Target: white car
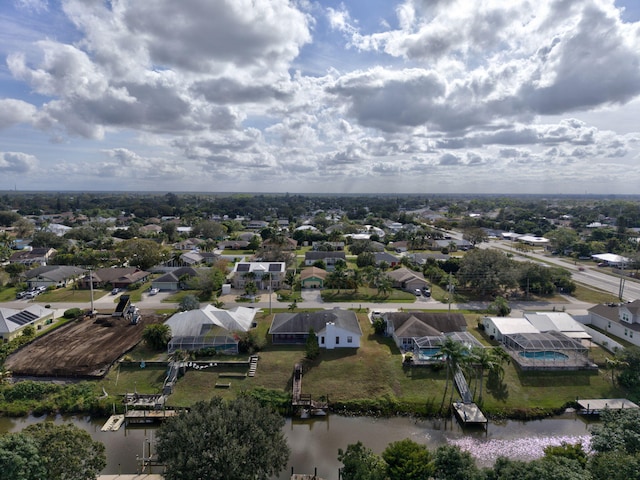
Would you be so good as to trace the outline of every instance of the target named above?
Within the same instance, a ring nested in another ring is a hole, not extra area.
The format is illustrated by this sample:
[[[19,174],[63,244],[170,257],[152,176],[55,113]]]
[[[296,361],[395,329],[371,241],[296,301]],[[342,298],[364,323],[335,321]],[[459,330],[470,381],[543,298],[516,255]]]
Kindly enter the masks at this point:
[[[157,288],[152,288],[149,290],[149,294],[150,296],[155,295],[159,293],[159,289]]]

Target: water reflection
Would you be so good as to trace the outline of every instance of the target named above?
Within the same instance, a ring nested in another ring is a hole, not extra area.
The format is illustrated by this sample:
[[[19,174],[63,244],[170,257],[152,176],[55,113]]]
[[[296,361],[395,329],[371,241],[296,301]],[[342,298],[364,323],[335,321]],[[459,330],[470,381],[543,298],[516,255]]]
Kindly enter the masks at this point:
[[[490,466],[500,454],[512,458],[528,460],[541,456],[544,446],[559,444],[563,441],[574,443],[581,442],[588,448],[589,424],[574,414],[531,422],[504,421],[499,423],[490,423],[486,429],[463,430],[455,420],[445,419],[416,420],[409,418],[380,419],[331,415],[322,419],[297,420],[287,419],[284,429],[291,452],[289,464],[277,480],[289,479],[292,469],[296,473],[313,473],[316,468],[319,476],[329,480],[337,480],[340,464],[337,459],[338,449],[344,449],[350,444],[360,441],[377,453],[381,453],[389,443],[408,438],[434,449],[443,444],[455,444],[471,452],[481,466]],[[93,438],[105,444],[109,460],[103,473],[137,473],[136,457],[142,454],[145,440],[153,440],[155,428],[123,428],[118,432],[101,432],[105,419],[92,419],[88,417],[29,417],[21,418],[0,418],[0,432],[18,431],[33,423],[49,419],[57,422],[70,421],[90,433]]]

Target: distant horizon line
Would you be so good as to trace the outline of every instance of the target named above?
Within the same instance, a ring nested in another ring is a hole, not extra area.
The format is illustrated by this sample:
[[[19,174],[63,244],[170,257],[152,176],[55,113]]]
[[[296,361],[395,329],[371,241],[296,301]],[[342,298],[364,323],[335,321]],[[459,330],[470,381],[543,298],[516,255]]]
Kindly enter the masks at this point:
[[[168,194],[185,195],[248,195],[257,196],[261,195],[274,196],[323,196],[372,197],[389,197],[393,196],[402,197],[430,196],[439,197],[459,197],[553,197],[576,198],[635,198],[640,199],[640,194],[622,193],[519,193],[428,193],[384,193],[380,192],[370,193],[303,192],[262,192],[240,191],[221,191],[215,192],[207,191],[150,190],[146,191],[134,190],[74,190],[70,189],[56,190],[19,190],[0,190],[0,195],[11,194],[111,194],[115,195],[124,194],[144,196],[145,195],[164,195]]]

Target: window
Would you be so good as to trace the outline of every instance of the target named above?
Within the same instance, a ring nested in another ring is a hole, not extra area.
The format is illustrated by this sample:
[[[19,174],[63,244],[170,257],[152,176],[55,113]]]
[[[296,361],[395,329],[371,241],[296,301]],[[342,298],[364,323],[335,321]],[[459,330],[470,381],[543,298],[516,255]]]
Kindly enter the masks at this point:
[[[338,336],[336,336],[335,344],[338,345],[340,342],[340,337]]]
[[[323,346],[325,343],[325,338],[323,335],[321,338],[321,342],[320,342]]]
[[[624,331],[624,335],[627,336],[628,335],[628,331],[625,327]]]
[[[348,336],[347,339],[347,343],[353,343],[353,339],[352,336]]]

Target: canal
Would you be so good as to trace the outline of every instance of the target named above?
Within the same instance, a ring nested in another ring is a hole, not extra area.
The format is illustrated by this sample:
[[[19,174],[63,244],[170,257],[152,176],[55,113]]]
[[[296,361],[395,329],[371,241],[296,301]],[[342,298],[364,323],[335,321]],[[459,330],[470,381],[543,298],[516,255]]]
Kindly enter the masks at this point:
[[[328,480],[337,480],[340,463],[337,459],[339,448],[345,449],[349,444],[359,441],[377,453],[381,453],[389,443],[408,438],[434,449],[443,444],[455,444],[468,451],[474,456],[480,466],[490,466],[500,454],[515,459],[528,460],[542,456],[543,447],[564,441],[572,443],[582,442],[588,449],[590,424],[581,417],[572,413],[568,413],[562,416],[527,422],[512,421],[490,422],[486,429],[463,430],[456,421],[439,419],[419,420],[404,417],[379,419],[366,417],[348,417],[330,415],[322,419],[300,420],[287,419],[284,429],[291,452],[289,464],[277,480],[289,479],[292,467],[295,473],[314,473],[315,468],[319,476]],[[122,428],[117,432],[102,432],[101,428],[106,419],[92,419],[88,417],[30,417],[20,418],[0,418],[0,432],[18,431],[30,424],[49,419],[57,422],[70,421],[89,432],[94,439],[105,443],[109,463],[102,473],[137,473],[137,456],[142,454],[146,441],[153,442],[156,428]]]

